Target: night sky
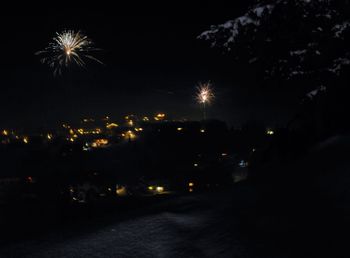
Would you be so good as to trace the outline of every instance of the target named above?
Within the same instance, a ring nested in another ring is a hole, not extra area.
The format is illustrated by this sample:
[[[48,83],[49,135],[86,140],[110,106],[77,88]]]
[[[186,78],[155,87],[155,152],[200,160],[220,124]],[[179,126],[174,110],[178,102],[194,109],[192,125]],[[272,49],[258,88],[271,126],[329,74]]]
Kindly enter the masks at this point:
[[[228,8],[228,5],[215,5],[203,4],[195,8],[168,6],[158,11],[151,6],[144,7],[112,9],[108,6],[87,9],[73,8],[68,12],[61,11],[8,13],[1,17],[1,30],[4,36],[1,41],[2,56],[0,60],[1,70],[1,94],[0,111],[1,119],[0,126],[23,127],[36,127],[44,124],[52,125],[57,122],[91,116],[109,115],[114,118],[133,113],[150,115],[156,112],[164,112],[175,118],[201,119],[201,110],[194,100],[196,83],[211,80],[217,97],[208,111],[209,117],[222,119],[235,126],[249,119],[262,119],[269,124],[282,123],[290,119],[297,103],[290,89],[280,88],[276,89],[262,88],[251,82],[249,74],[239,74],[229,57],[196,38],[203,31],[207,29],[213,24],[218,24],[244,13],[247,3],[243,4]],[[82,70],[74,69],[60,77],[54,77],[51,70],[39,62],[39,57],[33,54],[37,51],[45,48],[56,32],[65,29],[80,30],[90,37],[102,51],[96,55],[105,64],[88,63],[87,68]]]

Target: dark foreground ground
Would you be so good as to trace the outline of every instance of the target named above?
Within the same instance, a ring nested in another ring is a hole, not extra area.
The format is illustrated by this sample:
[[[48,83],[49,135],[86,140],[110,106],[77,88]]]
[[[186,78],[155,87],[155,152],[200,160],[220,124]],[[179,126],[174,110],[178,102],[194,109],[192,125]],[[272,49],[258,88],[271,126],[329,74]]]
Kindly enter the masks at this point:
[[[267,208],[259,209],[260,195],[248,184],[241,184],[232,189],[217,192],[188,194],[179,196],[161,196],[121,203],[106,203],[93,207],[77,207],[63,210],[47,205],[28,204],[20,207],[2,207],[0,246],[0,257],[48,257],[52,258],[59,257],[322,257],[348,257],[347,246],[348,236],[340,237],[341,231],[348,231],[344,228],[340,230],[342,224],[334,219],[323,221],[328,215],[320,215],[319,219],[312,217],[302,210],[292,214],[283,212],[279,213],[269,212]]]

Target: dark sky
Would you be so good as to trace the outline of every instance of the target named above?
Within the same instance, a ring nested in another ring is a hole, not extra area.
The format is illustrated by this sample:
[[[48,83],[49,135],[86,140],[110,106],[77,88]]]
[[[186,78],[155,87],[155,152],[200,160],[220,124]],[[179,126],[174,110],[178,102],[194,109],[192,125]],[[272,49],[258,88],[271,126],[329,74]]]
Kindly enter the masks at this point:
[[[252,118],[262,119],[270,123],[286,121],[290,116],[294,100],[286,89],[263,89],[255,86],[237,73],[230,59],[218,50],[211,49],[207,43],[196,39],[199,34],[214,24],[220,23],[244,13],[247,3],[240,5],[238,1],[235,7],[227,5],[202,4],[197,6],[158,6],[159,11],[152,6],[120,9],[110,6],[100,6],[96,9],[72,8],[68,11],[26,12],[8,13],[1,17],[1,29],[3,36],[0,42],[2,53],[0,61],[1,69],[1,101],[0,106],[1,126],[33,127],[46,123],[80,118],[84,116],[99,116],[107,114],[116,118],[129,113],[150,115],[155,112],[165,112],[176,118],[200,119],[202,113],[194,100],[196,83],[210,80],[214,85],[216,99],[208,111],[210,117],[222,119],[234,125]],[[104,65],[89,63],[86,70],[78,70],[74,69],[60,77],[54,77],[49,68],[41,64],[35,52],[44,48],[56,33],[64,29],[80,30],[90,37],[103,50],[96,55],[103,61]]]

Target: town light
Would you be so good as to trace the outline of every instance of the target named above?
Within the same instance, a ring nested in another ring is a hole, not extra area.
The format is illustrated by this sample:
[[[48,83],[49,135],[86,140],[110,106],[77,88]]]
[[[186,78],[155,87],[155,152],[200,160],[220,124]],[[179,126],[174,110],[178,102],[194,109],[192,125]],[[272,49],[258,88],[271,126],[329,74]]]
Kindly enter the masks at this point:
[[[266,133],[268,134],[266,135],[274,135],[274,131],[270,129],[268,129]]]
[[[109,143],[108,139],[97,139],[93,141],[91,145],[91,147],[96,148],[102,147],[108,145]]]
[[[136,136],[134,132],[130,130],[126,131],[128,132],[122,134],[122,136],[126,138],[128,140],[130,140],[136,138]]]
[[[160,193],[164,191],[164,187],[161,186],[157,186],[156,189],[156,191]]]
[[[107,129],[112,129],[118,127],[118,124],[114,123],[108,123],[106,126]]]
[[[121,186],[117,185],[116,190],[116,194],[119,196],[124,196],[128,195],[128,192],[125,186]]]
[[[28,145],[29,141],[28,137],[23,137],[23,141],[26,145],[27,143]]]
[[[154,120],[159,121],[160,121],[164,120],[166,115],[163,113],[158,113],[154,118]]]

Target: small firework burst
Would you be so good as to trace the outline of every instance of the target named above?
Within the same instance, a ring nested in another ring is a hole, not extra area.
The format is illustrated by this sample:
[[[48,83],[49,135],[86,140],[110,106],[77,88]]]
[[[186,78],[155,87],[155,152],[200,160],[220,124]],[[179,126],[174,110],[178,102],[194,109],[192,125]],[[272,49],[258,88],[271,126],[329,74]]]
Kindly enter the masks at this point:
[[[72,63],[77,65],[80,67],[85,67],[85,59],[89,59],[97,62],[101,64],[103,63],[96,58],[91,55],[92,52],[100,50],[94,47],[93,41],[83,34],[80,31],[76,32],[72,30],[66,30],[57,34],[44,50],[37,52],[34,54],[42,56],[41,61],[44,64],[46,64],[53,69],[54,75],[61,74],[63,68],[67,67]]]
[[[212,101],[214,97],[214,94],[211,87],[211,83],[209,82],[205,83],[200,83],[197,89],[196,99],[198,103],[205,105],[206,104],[210,104]]]
[[[206,120],[206,106],[211,103],[214,98],[214,94],[210,82],[206,82],[208,83],[200,83],[198,87],[197,88],[196,99],[198,103],[202,106],[203,112],[203,120]]]

